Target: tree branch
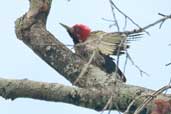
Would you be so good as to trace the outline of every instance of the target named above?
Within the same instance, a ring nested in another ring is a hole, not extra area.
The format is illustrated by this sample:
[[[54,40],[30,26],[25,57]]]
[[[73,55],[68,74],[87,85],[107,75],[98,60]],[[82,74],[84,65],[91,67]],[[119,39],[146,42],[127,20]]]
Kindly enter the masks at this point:
[[[161,29],[161,26],[166,20],[171,19],[171,15],[164,15],[159,13],[159,15],[162,15],[164,17],[148,25],[141,28],[135,29],[131,31],[127,31],[125,32],[129,35],[130,34],[143,32],[145,30],[149,29],[149,28],[158,24],[161,23],[160,27]]]
[[[46,23],[47,15],[50,9],[51,1],[52,0],[31,0],[30,7],[29,11],[24,15],[20,18],[16,20],[15,24],[16,24],[15,28],[17,37],[21,40],[29,47],[41,58],[48,64],[63,76],[72,83],[75,81],[81,72],[82,69],[86,63],[86,61],[84,61],[70,50],[56,38],[48,31],[46,29]],[[106,73],[102,71],[98,68],[93,66],[94,65],[89,65],[89,72],[83,75],[86,75],[81,77],[85,79],[80,79],[76,86],[84,87],[88,86],[88,87],[92,86],[99,85],[103,82],[107,82],[105,81],[109,79],[106,77]],[[45,5],[43,4],[47,4],[49,9],[43,10],[43,12],[41,8]]]
[[[17,98],[29,98],[48,101],[69,103],[76,105],[93,109],[94,109],[98,111],[104,110],[103,109],[109,98],[111,98],[111,94],[110,91],[105,91],[108,89],[99,90],[94,88],[88,89],[66,86],[61,84],[53,83],[39,82],[23,79],[25,80],[16,80],[6,79],[0,78],[0,96],[1,96],[6,99],[11,99],[13,100]],[[131,101],[135,100],[134,101],[134,105],[133,103],[132,106],[129,111],[131,111],[129,113],[133,112],[145,99],[144,97],[134,100],[134,97],[141,94],[142,95],[149,97],[149,95],[155,92],[153,90],[149,90],[144,88],[135,86],[122,84],[121,87],[117,93],[112,94],[112,109],[114,110],[118,110],[124,112]],[[147,105],[149,106],[145,108],[146,112],[151,110],[150,107],[155,104],[151,103]],[[167,97],[167,99],[170,98],[163,95],[158,96],[158,97],[166,99]]]
[[[13,99],[23,97],[45,100],[50,101],[56,101],[56,102],[60,101],[94,109],[99,111],[102,110],[111,96],[112,94],[112,105],[111,109],[116,110],[123,112],[127,109],[127,107],[137,96],[142,95],[148,95],[153,93],[155,91],[144,88],[130,85],[127,85],[117,81],[112,77],[107,77],[105,72],[102,71],[98,68],[90,64],[88,70],[78,81],[77,86],[83,88],[77,88],[56,84],[37,82],[26,80],[10,80],[0,79],[0,95],[5,98],[9,98]],[[49,13],[52,0],[30,0],[30,8],[28,12],[23,16],[16,20],[16,24],[15,28],[17,37],[21,40],[37,54],[41,58],[48,64],[67,79],[72,83],[76,80],[79,75],[87,62],[83,60],[78,56],[73,53],[63,44],[53,36],[50,32],[46,30],[46,24],[48,13]],[[142,104],[145,98],[139,98],[130,109],[130,113],[134,112],[139,105]],[[149,113],[151,109],[152,104],[150,104],[142,110]],[[164,98],[169,98],[169,97],[162,95],[158,96]]]
[[[85,89],[67,86],[61,84],[53,83],[38,82],[24,79],[25,80],[12,80],[0,78],[0,96],[4,97],[6,99],[11,99],[13,100],[17,98],[29,98],[43,100],[48,101],[61,102],[68,103],[84,107],[92,108],[96,110],[100,110],[103,106],[107,99],[108,96],[110,96],[106,93],[102,93],[99,91],[95,89]],[[97,100],[102,103],[101,104],[97,104],[99,103],[95,101]]]

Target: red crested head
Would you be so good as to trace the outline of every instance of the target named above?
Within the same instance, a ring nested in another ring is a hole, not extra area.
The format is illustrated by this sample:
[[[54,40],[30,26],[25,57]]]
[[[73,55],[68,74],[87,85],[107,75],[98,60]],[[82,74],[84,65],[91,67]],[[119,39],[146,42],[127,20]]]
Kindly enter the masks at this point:
[[[77,24],[72,27],[73,29],[73,33],[75,37],[76,35],[76,37],[79,42],[83,42],[87,40],[87,39],[90,34],[91,30],[88,26],[81,24]]]

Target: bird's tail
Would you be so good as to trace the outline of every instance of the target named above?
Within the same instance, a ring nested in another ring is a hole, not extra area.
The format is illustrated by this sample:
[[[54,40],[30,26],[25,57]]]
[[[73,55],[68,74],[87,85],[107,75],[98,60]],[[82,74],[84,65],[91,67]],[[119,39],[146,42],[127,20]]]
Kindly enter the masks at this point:
[[[142,38],[143,34],[144,33],[131,33],[133,34],[128,34],[127,37],[128,37],[127,41],[129,42],[130,41],[137,41],[137,40]]]
[[[118,66],[115,67],[117,67],[116,71],[117,69],[117,75],[118,73],[117,77],[118,79],[124,82],[126,82],[126,78],[122,71],[120,70]]]

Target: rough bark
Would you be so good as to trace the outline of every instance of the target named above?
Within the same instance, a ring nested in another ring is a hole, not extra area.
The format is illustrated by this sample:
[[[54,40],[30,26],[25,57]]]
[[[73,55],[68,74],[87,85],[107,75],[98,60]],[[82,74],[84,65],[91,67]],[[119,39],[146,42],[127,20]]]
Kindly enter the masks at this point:
[[[78,87],[71,87],[58,84],[45,83],[41,82],[37,82],[26,80],[14,80],[0,79],[0,95],[5,98],[9,98],[13,99],[23,97],[45,100],[49,101],[62,102],[74,104],[80,106],[86,107],[100,111],[102,110],[109,98],[112,96],[112,105],[111,109],[120,111],[124,112],[131,101],[135,99],[137,96],[144,95],[148,95],[153,93],[154,91],[146,88],[129,85],[115,80],[113,77],[108,77],[105,72],[102,71],[98,68],[92,65],[90,65],[88,70],[78,82],[76,85]],[[48,64],[68,80],[72,83],[76,80],[80,73],[86,62],[82,60],[79,56],[76,55],[55,38],[46,28],[46,24],[48,13],[49,13],[52,0],[30,0],[30,8],[28,12],[18,19],[16,20],[15,24],[15,28],[17,37],[27,45],[31,49],[41,58]],[[144,97],[140,97],[134,104],[130,109],[129,113],[133,113],[138,106],[143,103]],[[150,114],[151,108],[153,104],[151,102],[142,112],[142,114]],[[168,97],[160,94],[159,98],[160,97],[168,99]]]
[[[91,108],[97,110],[101,110],[104,106],[109,98],[110,98],[111,94],[105,91],[101,91],[96,89],[91,89],[93,88],[88,89],[73,87],[61,85],[62,84],[52,83],[38,82],[27,80],[16,80],[2,79],[1,77],[0,82],[0,95],[5,98],[8,99],[10,99],[9,98],[13,100],[17,98],[21,98],[24,97],[36,99],[45,100],[49,101],[62,102],[74,104],[80,106]],[[114,100],[119,106],[122,106],[122,104],[116,102],[122,102],[123,99],[118,97],[124,97],[123,95],[121,96],[113,95],[118,98]],[[124,104],[127,105],[127,104],[128,103]]]

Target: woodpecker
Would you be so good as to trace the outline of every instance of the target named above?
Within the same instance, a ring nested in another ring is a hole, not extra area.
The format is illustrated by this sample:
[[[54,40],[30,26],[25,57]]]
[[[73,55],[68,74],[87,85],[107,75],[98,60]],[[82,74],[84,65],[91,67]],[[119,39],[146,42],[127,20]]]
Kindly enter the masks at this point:
[[[87,61],[89,60],[94,50],[95,51],[96,51],[95,55],[92,61],[92,64],[98,67],[102,70],[109,74],[117,72],[116,78],[124,82],[126,82],[126,78],[124,74],[122,72],[117,66],[114,61],[114,59],[109,55],[119,55],[123,54],[126,49],[129,48],[128,42],[129,40],[127,39],[128,35],[123,32],[118,32],[108,33],[101,31],[92,31],[91,33],[91,29],[87,26],[82,24],[76,24],[72,27],[70,27],[64,24],[60,23],[67,31],[72,39],[74,43],[74,45],[75,53],[81,57],[83,59]],[[139,35],[135,35],[133,36],[137,36]]]

